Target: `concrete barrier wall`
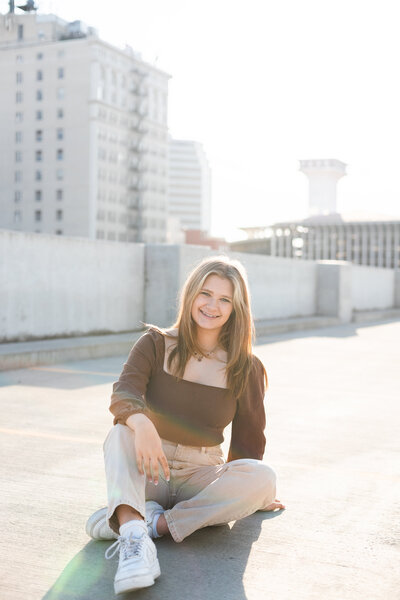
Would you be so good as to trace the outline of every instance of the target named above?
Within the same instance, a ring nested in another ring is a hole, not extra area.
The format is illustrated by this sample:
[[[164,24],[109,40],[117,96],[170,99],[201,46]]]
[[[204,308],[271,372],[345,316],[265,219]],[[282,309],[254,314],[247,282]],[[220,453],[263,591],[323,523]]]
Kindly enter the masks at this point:
[[[395,304],[395,271],[390,269],[353,265],[351,266],[351,296],[352,306],[354,310],[368,310],[392,308]]]
[[[5,341],[138,330],[143,322],[166,326],[172,324],[176,317],[179,291],[189,271],[203,258],[218,253],[203,246],[126,244],[6,231],[0,231],[0,341]],[[392,270],[357,266],[337,261],[304,261],[242,253],[228,253],[244,264],[248,274],[254,318],[258,321],[322,315],[335,317],[343,321],[351,320],[353,310],[368,310],[389,308],[400,304],[400,278]]]
[[[91,240],[5,231],[0,231],[0,337],[1,341],[104,332],[117,332],[138,329],[144,313],[144,245],[91,241]]]

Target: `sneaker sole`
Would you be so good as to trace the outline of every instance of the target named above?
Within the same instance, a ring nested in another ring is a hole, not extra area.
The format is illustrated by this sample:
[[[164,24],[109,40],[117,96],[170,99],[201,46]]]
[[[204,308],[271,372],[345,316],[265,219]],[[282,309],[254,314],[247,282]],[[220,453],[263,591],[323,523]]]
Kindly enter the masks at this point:
[[[159,577],[161,573],[159,563],[157,558],[153,566],[152,572],[147,575],[135,576],[130,577],[116,582],[114,582],[114,588],[115,594],[119,594],[131,591],[142,588],[149,587],[155,583],[155,579]]]
[[[101,508],[92,515],[88,520],[85,527],[85,530],[88,536],[95,540],[106,540],[117,539],[117,533],[113,537],[111,534],[107,537],[100,535],[99,531],[103,525],[105,519],[107,514],[107,508]]]

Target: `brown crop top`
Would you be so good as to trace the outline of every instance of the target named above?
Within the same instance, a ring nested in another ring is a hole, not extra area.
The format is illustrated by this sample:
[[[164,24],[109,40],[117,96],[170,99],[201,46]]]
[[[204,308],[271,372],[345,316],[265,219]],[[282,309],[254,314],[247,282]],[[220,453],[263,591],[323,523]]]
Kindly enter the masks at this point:
[[[155,329],[150,329],[136,343],[132,349],[118,381],[113,386],[110,409],[114,417],[114,424],[119,423],[124,424],[130,415],[142,412],[153,422],[161,438],[185,445],[196,446],[214,446],[223,442],[223,430],[232,421],[232,433],[228,461],[240,458],[249,458],[262,459],[265,448],[265,425],[264,396],[265,392],[264,367],[260,360],[253,354],[253,367],[246,390],[240,398],[235,399],[229,390],[222,388],[179,379],[164,370],[165,343],[163,335]]]

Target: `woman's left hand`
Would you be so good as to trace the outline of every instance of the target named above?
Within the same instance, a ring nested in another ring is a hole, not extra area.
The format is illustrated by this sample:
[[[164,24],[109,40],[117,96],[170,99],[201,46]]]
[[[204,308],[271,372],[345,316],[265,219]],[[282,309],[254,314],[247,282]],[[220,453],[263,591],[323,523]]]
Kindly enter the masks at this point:
[[[281,503],[279,499],[275,499],[275,501],[262,510],[265,511],[272,511],[276,509],[285,509],[285,505]]]

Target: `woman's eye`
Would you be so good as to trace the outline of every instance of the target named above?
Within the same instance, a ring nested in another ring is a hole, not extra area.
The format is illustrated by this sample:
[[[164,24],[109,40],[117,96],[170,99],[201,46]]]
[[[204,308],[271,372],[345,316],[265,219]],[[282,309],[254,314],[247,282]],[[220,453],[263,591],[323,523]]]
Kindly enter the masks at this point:
[[[222,298],[222,301],[225,302],[230,303],[230,300],[226,298]]]
[[[211,295],[207,292],[204,291],[200,292],[202,294],[207,296]]]

